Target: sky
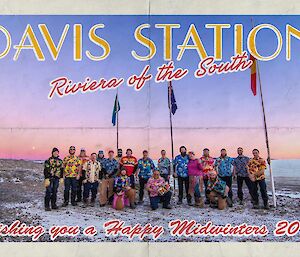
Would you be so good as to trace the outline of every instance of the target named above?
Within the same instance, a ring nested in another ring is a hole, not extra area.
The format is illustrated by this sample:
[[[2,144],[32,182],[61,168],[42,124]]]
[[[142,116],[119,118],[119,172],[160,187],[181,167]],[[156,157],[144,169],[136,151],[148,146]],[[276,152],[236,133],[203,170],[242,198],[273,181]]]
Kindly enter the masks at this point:
[[[150,72],[155,73],[157,67],[167,62],[163,60],[163,30],[154,27],[158,23],[179,23],[182,27],[173,31],[173,52],[174,60],[178,53],[177,45],[182,44],[190,24],[194,23],[208,54],[213,56],[214,48],[213,30],[204,28],[206,23],[230,23],[232,27],[223,31],[223,61],[228,61],[234,53],[234,31],[233,24],[240,23],[244,25],[244,39],[252,27],[251,17],[255,24],[268,23],[275,25],[280,31],[283,37],[283,47],[279,56],[271,61],[259,63],[264,96],[271,151],[271,157],[277,159],[300,159],[300,101],[299,73],[300,55],[300,42],[294,38],[292,42],[292,61],[285,60],[285,27],[287,23],[300,30],[299,16],[130,16],[0,16],[0,25],[6,28],[12,36],[12,45],[18,44],[27,24],[31,24],[45,56],[46,60],[42,62],[37,61],[32,50],[23,50],[17,61],[12,61],[16,50],[12,47],[5,58],[0,59],[0,85],[1,89],[0,100],[2,107],[0,114],[0,158],[45,159],[50,155],[52,147],[59,147],[61,157],[66,156],[69,145],[75,145],[78,150],[83,146],[90,153],[100,150],[116,149],[116,129],[111,122],[112,111],[116,91],[114,90],[68,96],[61,98],[55,97],[51,100],[47,99],[50,89],[49,82],[58,76],[65,76],[75,81],[83,81],[87,77],[94,79],[117,77],[127,78],[134,73],[139,74],[147,63],[151,65]],[[243,146],[246,155],[250,155],[253,148],[258,148],[265,157],[266,152],[262,113],[259,96],[253,97],[250,88],[250,70],[239,72],[196,79],[193,74],[200,60],[196,50],[187,50],[181,60],[174,62],[175,66],[190,69],[189,74],[181,80],[172,82],[178,108],[173,118],[175,155],[182,144],[199,156],[205,147],[211,148],[211,156],[218,156],[221,148],[226,148],[230,156],[236,156],[236,147]],[[167,101],[167,83],[156,83],[150,80],[141,91],[137,92],[125,84],[118,89],[121,109],[119,115],[119,139],[121,149],[132,148],[136,157],[141,157],[144,149],[149,150],[151,158],[157,159],[161,149],[166,149],[169,156],[171,151],[169,123],[169,113]],[[103,52],[88,39],[88,31],[94,24],[101,23],[105,24],[105,28],[97,30],[97,34],[109,42],[111,49],[110,55],[107,59],[97,62],[89,60],[84,54],[82,62],[73,61],[73,42],[72,25],[79,22],[83,27],[83,51],[88,50],[97,55]],[[151,30],[144,29],[143,34],[149,36],[156,44],[157,52],[154,58],[146,62],[137,61],[131,54],[132,49],[141,54],[147,54],[147,49],[134,39],[134,29],[142,23],[150,23]],[[59,40],[65,24],[70,24],[70,29],[57,61],[53,61],[40,33],[37,26],[42,23],[46,24],[55,42]],[[257,47],[260,53],[265,55],[272,54],[276,47],[277,42],[274,33],[263,29],[257,36]],[[0,53],[5,47],[5,36],[0,32]],[[245,39],[243,48],[247,49]]]

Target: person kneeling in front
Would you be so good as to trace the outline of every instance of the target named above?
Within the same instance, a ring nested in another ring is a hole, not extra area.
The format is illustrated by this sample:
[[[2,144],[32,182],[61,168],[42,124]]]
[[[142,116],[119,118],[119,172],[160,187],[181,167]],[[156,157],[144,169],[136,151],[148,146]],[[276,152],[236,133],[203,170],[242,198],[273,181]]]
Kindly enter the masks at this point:
[[[153,173],[153,176],[148,180],[146,188],[149,191],[150,203],[152,210],[154,210],[158,209],[158,205],[161,201],[163,205],[163,208],[167,209],[171,209],[170,202],[172,194],[170,190],[170,186],[160,175],[160,171],[156,168]]]
[[[126,169],[122,168],[121,169],[121,170],[116,178],[115,177],[114,184],[114,192],[115,192],[112,206],[117,210],[121,210],[127,205],[131,206],[129,207],[133,209],[135,209],[136,208],[135,203],[135,189],[132,188],[131,185],[130,177],[126,175]]]
[[[216,207],[220,210],[222,210],[226,208],[226,199],[228,196],[229,188],[226,184],[226,182],[218,178],[217,173],[215,170],[210,170],[208,176],[209,174],[209,178],[207,186],[207,191],[209,195],[210,205],[212,208],[216,208]]]

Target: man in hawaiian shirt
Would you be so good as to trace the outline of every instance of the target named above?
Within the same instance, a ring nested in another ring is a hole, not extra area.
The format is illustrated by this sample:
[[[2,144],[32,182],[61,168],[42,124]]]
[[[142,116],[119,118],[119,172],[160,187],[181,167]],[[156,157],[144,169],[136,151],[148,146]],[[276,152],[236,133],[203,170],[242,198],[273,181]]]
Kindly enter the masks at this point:
[[[232,164],[234,168],[233,171],[233,177],[237,179],[237,193],[239,200],[239,205],[243,205],[243,183],[245,180],[245,183],[248,189],[249,193],[252,199],[252,183],[250,179],[249,179],[247,167],[248,163],[250,159],[249,157],[243,155],[243,148],[239,147],[237,150],[238,155],[234,160]]]
[[[169,159],[169,158],[166,157],[166,152],[167,151],[163,150],[161,152],[161,157],[158,161],[158,168],[160,172],[161,178],[162,176],[165,180],[165,181],[169,183],[170,176],[171,172],[171,163]]]
[[[57,192],[59,185],[59,181],[63,182],[63,162],[59,157],[59,151],[57,148],[53,148],[51,157],[46,160],[44,164],[44,176],[45,180],[44,182],[46,189],[45,197],[44,202],[46,211],[51,211],[51,209],[58,209],[58,206],[56,205],[57,197]],[[50,207],[50,200],[51,202],[51,208]]]
[[[76,202],[81,202],[82,198],[82,193],[83,193],[82,189],[83,185],[82,168],[83,166],[90,158],[87,156],[86,151],[84,148],[81,148],[80,151],[80,153],[78,157],[81,161],[80,173],[80,177],[78,181],[77,196]]]
[[[114,157],[114,152],[115,151],[111,150],[108,152],[108,156],[102,164],[101,175],[101,179],[100,184],[101,182],[100,189],[100,197],[99,195],[100,201],[100,206],[103,207],[107,202],[112,203],[114,191],[113,193],[114,179],[115,178],[118,170],[118,163],[116,159]]]
[[[258,209],[259,207],[258,188],[259,184],[261,196],[263,200],[264,206],[265,209],[269,209],[268,199],[267,188],[265,180],[265,176],[266,162],[264,159],[259,156],[259,150],[255,148],[252,152],[254,157],[250,159],[248,163],[248,171],[249,177],[252,182],[253,194],[254,203],[253,204],[253,208]]]
[[[155,167],[155,166],[151,158],[148,157],[148,152],[149,151],[145,150],[143,152],[143,158],[139,159],[138,162],[137,171],[137,175],[139,179],[139,187],[140,185],[139,192],[139,202],[137,203],[141,204],[145,201],[143,201],[144,193],[145,185],[146,185],[150,177],[152,177],[153,171]]]
[[[183,187],[185,187],[186,195],[188,204],[191,204],[191,196],[189,193],[189,183],[188,170],[187,165],[189,160],[188,159],[187,150],[185,146],[181,146],[179,150],[180,154],[175,157],[174,162],[175,170],[174,177],[178,177],[178,181],[179,193],[178,200],[177,204],[182,204],[183,194]]]
[[[132,151],[131,149],[127,149],[126,152],[126,156],[124,156],[120,159],[119,166],[120,169],[123,168],[126,170],[126,174],[130,179],[130,181],[132,189],[135,189],[135,182],[134,175],[136,171],[137,167],[137,158],[132,155]]]
[[[227,197],[228,206],[231,207],[233,206],[232,197],[233,197],[232,190],[232,164],[234,159],[230,157],[227,156],[227,152],[226,149],[221,149],[221,153],[220,157],[217,158],[215,162],[215,166],[218,173],[219,178],[224,181],[225,181],[229,189],[228,198]]]
[[[210,156],[210,151],[208,148],[204,148],[206,149],[203,149],[203,155],[200,159],[200,162],[203,168],[203,180],[205,188],[205,195],[206,197],[205,204],[209,204],[210,202],[207,190],[208,178],[209,180],[208,175],[209,171],[213,170],[214,168],[214,164],[215,160],[211,157]]]
[[[102,150],[100,150],[98,151],[97,160],[101,165],[102,167],[105,165],[103,165],[106,159],[104,155],[104,151]]]
[[[69,148],[69,156],[65,157],[63,161],[64,171],[64,182],[65,186],[64,193],[64,202],[62,206],[64,207],[68,206],[69,200],[69,193],[71,189],[71,202],[72,206],[76,206],[77,204],[75,201],[75,199],[77,191],[78,181],[80,177],[81,162],[80,160],[75,154],[76,150],[74,145]]]

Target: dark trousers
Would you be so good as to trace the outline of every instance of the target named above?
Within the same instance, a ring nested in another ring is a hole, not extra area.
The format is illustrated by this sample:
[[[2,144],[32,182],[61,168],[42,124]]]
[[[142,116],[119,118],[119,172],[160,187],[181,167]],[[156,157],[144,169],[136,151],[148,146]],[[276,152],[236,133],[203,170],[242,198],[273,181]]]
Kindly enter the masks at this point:
[[[147,183],[149,178],[145,178],[139,177],[139,200],[142,201],[143,201],[144,193],[145,186]]]
[[[205,190],[205,195],[206,199],[209,199],[209,192],[207,190],[208,181],[208,177],[207,177],[203,178],[203,179]]]
[[[232,176],[225,176],[223,177],[219,176],[219,178],[225,182],[226,182],[226,184],[229,188],[228,197],[232,200],[233,195],[232,190]]]
[[[265,179],[263,179],[258,181],[252,182],[253,190],[253,195],[254,203],[257,204],[258,204],[259,200],[258,195],[258,186],[259,184],[261,196],[263,200],[265,206],[268,202],[268,200],[267,189]]]
[[[75,177],[66,177],[64,181],[65,188],[64,191],[64,202],[67,203],[69,202],[69,195],[71,189],[71,202],[72,204],[75,203],[75,199],[77,191],[78,183],[78,182]]]
[[[170,203],[171,198],[172,194],[170,191],[168,192],[165,193],[165,194],[161,196],[159,195],[154,197],[150,197],[150,205],[153,211],[154,210],[158,208],[158,205],[161,201],[163,205],[163,207],[164,207],[168,206]]]
[[[94,201],[97,195],[98,189],[99,182],[98,184],[98,182],[90,183],[92,182],[88,182],[84,184],[83,199],[86,200],[89,198],[90,192],[92,196],[91,199],[93,201]]]
[[[188,192],[189,190],[189,177],[178,177],[179,196],[178,197],[181,202],[183,198],[183,187],[185,187],[186,194],[188,202],[189,201],[191,201],[191,196]]]
[[[79,180],[78,180],[77,195],[77,201],[81,201],[82,199],[83,189],[82,191],[83,183],[84,178],[82,177],[81,176]]]
[[[164,178],[165,181],[169,183],[168,175],[169,176],[168,174],[161,174],[161,177]]]
[[[245,177],[237,176],[237,193],[239,200],[243,201],[243,184],[244,180],[247,187],[252,200],[253,200],[253,194],[252,183],[249,177]]]
[[[134,174],[133,174],[129,176],[131,188],[134,189],[135,189],[135,179]]]
[[[50,207],[50,201],[52,207],[56,206],[57,196],[57,192],[59,185],[59,178],[51,178],[50,181],[50,185],[46,188],[45,197],[45,207]]]

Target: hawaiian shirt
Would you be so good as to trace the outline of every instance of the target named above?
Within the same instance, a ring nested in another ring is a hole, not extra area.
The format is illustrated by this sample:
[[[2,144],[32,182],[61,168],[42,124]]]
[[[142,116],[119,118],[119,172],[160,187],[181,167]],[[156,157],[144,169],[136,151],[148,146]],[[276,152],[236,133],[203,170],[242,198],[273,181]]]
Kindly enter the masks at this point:
[[[208,172],[214,169],[214,164],[215,160],[211,157],[210,156],[208,157],[203,156],[200,158],[200,162],[202,166],[203,170],[203,176],[205,179],[208,178]]]
[[[169,159],[167,158],[160,158],[158,161],[158,168],[161,174],[164,175],[170,175],[170,167],[171,163]]]
[[[154,197],[159,195],[163,193],[160,193],[160,190],[164,189],[164,190],[168,191],[169,187],[167,182],[161,177],[160,177],[157,179],[156,179],[152,177],[148,180],[146,188],[151,190],[149,190],[150,197]]]
[[[250,158],[242,155],[243,156],[237,156],[234,160],[232,164],[235,167],[236,175],[242,177],[248,177],[247,167],[248,161],[249,163]]]
[[[117,192],[119,192],[123,190],[124,191],[126,191],[126,188],[130,186],[130,178],[126,175],[124,176],[119,176],[115,178],[114,183],[114,190]]]
[[[97,182],[99,178],[99,174],[101,170],[101,165],[98,161],[92,162],[94,161],[90,160],[86,162],[85,163],[82,168],[83,174],[84,179],[88,179],[86,180],[91,183]]]
[[[221,177],[227,176],[231,176],[232,174],[232,163],[234,159],[230,157],[226,156],[224,158],[220,157],[216,159],[215,164],[216,168],[217,166],[218,175]]]
[[[80,173],[81,160],[76,156],[75,155],[73,156],[69,156],[65,157],[63,161],[64,169],[64,176],[67,177],[77,177]]]
[[[208,181],[207,187],[207,191],[213,191],[223,196],[225,196],[226,182],[218,178],[217,177],[214,181],[210,179]]]
[[[103,165],[106,160],[107,159],[103,157],[101,158],[97,157],[97,161],[101,164],[102,168],[104,165]]]
[[[106,175],[107,173],[109,177],[115,177],[118,170],[118,165],[119,165],[117,160],[113,158],[114,159],[110,159],[108,158],[104,161],[103,166],[104,170],[105,168]]]
[[[56,177],[57,178],[62,178],[63,176],[63,169],[64,171],[63,165],[63,161],[59,158],[58,157],[56,158],[52,156],[53,157],[51,157],[45,161],[44,166],[44,173],[45,179],[50,178]]]
[[[81,161],[81,165],[80,176],[82,176],[82,168],[85,163],[91,159],[87,156],[78,156],[78,157],[80,160]]]
[[[126,172],[127,172],[127,176],[131,176],[134,172],[137,165],[137,160],[134,156],[130,156],[130,157],[125,156],[120,159],[120,166],[124,168],[125,168]]]
[[[259,157],[259,159],[257,159],[251,158],[248,163],[249,172],[254,175],[256,181],[257,181],[265,179],[265,176],[264,172],[266,168],[266,162],[263,158]],[[262,173],[261,175],[256,174],[258,173]]]
[[[152,159],[148,158],[146,160],[142,158],[138,160],[138,166],[139,172],[138,176],[142,178],[148,179],[149,178],[152,176],[153,170],[155,167],[154,163],[153,163]]]
[[[176,172],[179,177],[188,177],[188,169],[187,167],[189,159],[188,160],[188,155],[186,155],[183,157],[182,155],[178,155],[175,157],[174,164],[176,168]]]

